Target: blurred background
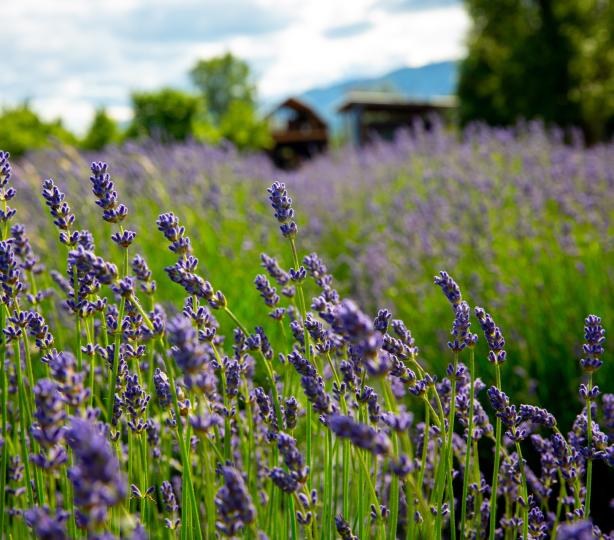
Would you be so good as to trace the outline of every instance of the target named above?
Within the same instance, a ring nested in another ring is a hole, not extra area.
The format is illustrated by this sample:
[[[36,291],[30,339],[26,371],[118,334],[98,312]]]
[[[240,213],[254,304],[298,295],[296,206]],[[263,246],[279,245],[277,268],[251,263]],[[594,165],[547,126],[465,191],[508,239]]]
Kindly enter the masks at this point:
[[[11,152],[15,161],[19,219],[28,225],[38,253],[49,268],[63,268],[65,262],[56,258],[55,237],[39,200],[41,178],[54,176],[76,210],[79,225],[97,231],[97,252],[115,253],[106,230],[92,213],[87,170],[92,159],[108,161],[122,200],[130,207],[129,226],[140,233],[135,249],[153,261],[161,300],[173,300],[178,290],[164,278],[163,268],[173,254],[160,252],[158,236],[148,235],[159,212],[173,210],[185,223],[209,279],[226,293],[240,315],[266,321],[266,312],[252,284],[264,251],[291,264],[266,202],[265,188],[275,179],[285,181],[294,197],[302,253],[316,249],[332,269],[341,293],[357,299],[370,314],[385,306],[411,327],[424,360],[442,373],[450,359],[445,347],[453,315],[431,277],[442,268],[453,274],[470,303],[485,306],[502,328],[509,344],[504,386],[518,398],[550,407],[568,430],[581,405],[577,393],[584,317],[593,312],[603,316],[605,329],[614,329],[614,143],[614,3],[604,0],[359,0],[332,2],[324,0],[93,0],[88,2],[25,0],[2,6],[0,98],[0,148]],[[613,356],[606,352],[606,364],[595,382],[612,392]],[[479,373],[489,383],[492,373],[484,358]]]
[[[479,120],[502,126],[538,118],[549,124],[580,127],[590,143],[610,137],[614,128],[613,34],[614,8],[608,0],[562,0],[557,2],[513,0],[362,0],[337,2],[281,0],[134,0],[90,1],[76,5],[70,1],[23,0],[3,7],[1,102],[0,142],[15,155],[49,144],[52,139],[96,150],[107,144],[151,136],[166,141],[191,139],[215,144],[224,138],[241,148],[272,149],[279,141],[271,132],[288,126],[289,114],[298,117],[313,111],[327,132],[311,139],[312,148],[292,148],[299,158],[329,145],[362,141],[357,129],[357,110],[367,104],[367,113],[379,113],[379,134],[388,135],[408,117],[430,110],[445,111],[456,126]],[[290,97],[309,108],[302,109],[274,114]]]

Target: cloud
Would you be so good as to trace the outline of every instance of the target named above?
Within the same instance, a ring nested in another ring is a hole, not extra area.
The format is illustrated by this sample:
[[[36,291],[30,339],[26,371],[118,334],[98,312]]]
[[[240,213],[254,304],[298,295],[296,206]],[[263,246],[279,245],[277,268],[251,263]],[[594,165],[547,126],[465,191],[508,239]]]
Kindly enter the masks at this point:
[[[97,107],[103,105],[125,120],[131,91],[169,85],[189,88],[187,73],[196,60],[230,51],[249,62],[258,81],[260,97],[269,101],[349,77],[377,75],[398,67],[458,57],[463,54],[463,42],[469,18],[461,5],[426,9],[433,4],[441,5],[446,0],[353,0],[349,2],[332,2],[328,0],[88,0],[82,3],[71,0],[20,0],[3,6],[3,29],[0,35],[3,65],[0,81],[0,105],[17,103],[26,98],[48,119],[61,114],[70,128],[84,131]],[[419,4],[425,9],[408,9]]]
[[[328,38],[332,39],[345,38],[362,34],[373,27],[373,23],[369,21],[360,21],[346,25],[332,27],[324,30],[323,35]]]
[[[461,5],[461,0],[378,0],[374,7],[391,13],[409,11],[414,11],[427,10],[450,6]]]
[[[136,6],[116,26],[116,33],[125,38],[134,40],[160,43],[169,42],[175,43],[188,42],[213,42],[237,36],[261,36],[279,30],[291,22],[292,17],[289,13],[279,9],[268,9],[259,3],[242,0],[181,0],[174,2],[165,2],[143,3]]]

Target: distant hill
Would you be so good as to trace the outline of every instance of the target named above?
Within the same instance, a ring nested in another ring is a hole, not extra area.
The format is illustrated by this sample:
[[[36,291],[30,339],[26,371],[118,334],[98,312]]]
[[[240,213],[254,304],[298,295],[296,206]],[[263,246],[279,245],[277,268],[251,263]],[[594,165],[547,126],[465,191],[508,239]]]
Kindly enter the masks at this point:
[[[341,126],[341,119],[335,110],[349,91],[363,90],[378,91],[382,90],[391,91],[404,96],[423,99],[453,95],[455,92],[457,72],[457,61],[445,61],[418,67],[408,67],[395,70],[379,77],[369,78],[360,78],[343,81],[330,86],[309,90],[298,96],[311,106],[326,120],[333,131],[338,131]]]

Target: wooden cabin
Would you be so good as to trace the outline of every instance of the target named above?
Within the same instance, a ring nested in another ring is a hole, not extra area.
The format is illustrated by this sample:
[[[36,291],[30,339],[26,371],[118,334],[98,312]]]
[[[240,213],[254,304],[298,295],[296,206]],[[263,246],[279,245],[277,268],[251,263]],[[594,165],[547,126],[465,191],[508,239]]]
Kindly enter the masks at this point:
[[[436,100],[416,100],[394,94],[379,92],[360,92],[350,93],[339,107],[338,112],[344,116],[344,121],[349,140],[357,146],[364,146],[376,138],[387,140],[392,140],[399,129],[412,127],[419,120],[427,130],[431,126],[435,115],[445,118],[456,108],[453,98],[444,98]]]
[[[267,117],[270,127],[274,145],[270,152],[271,157],[276,165],[282,168],[296,168],[301,162],[325,151],[328,146],[328,126],[319,115],[305,103],[295,98],[288,98],[274,109]]]

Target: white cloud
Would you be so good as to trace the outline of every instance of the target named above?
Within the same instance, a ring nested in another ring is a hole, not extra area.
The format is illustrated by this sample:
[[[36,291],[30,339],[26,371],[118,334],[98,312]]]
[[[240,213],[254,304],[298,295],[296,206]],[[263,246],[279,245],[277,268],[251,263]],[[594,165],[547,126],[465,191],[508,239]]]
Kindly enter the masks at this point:
[[[469,24],[465,10],[451,0],[242,0],[55,0],[20,0],[3,6],[3,31],[0,35],[0,47],[3,51],[3,75],[0,79],[0,102],[13,103],[28,98],[45,117],[62,116],[69,127],[83,131],[97,106],[106,105],[112,114],[125,121],[129,116],[129,95],[132,90],[169,85],[187,86],[186,72],[197,59],[229,50],[249,61],[258,77],[261,97],[269,100],[353,76],[376,75],[404,65],[415,65],[462,56],[464,36]]]

